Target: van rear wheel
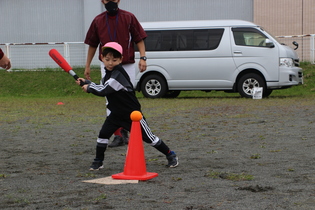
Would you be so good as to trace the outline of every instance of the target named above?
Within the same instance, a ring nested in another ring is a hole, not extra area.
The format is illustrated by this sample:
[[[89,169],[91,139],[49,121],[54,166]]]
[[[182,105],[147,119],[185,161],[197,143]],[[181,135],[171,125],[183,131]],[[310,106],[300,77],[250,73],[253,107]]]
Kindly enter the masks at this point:
[[[159,98],[163,97],[166,93],[168,89],[167,86],[167,84],[163,77],[159,75],[155,74],[151,74],[151,75],[146,76],[143,80],[141,84],[141,90],[144,96],[148,98]]]
[[[250,74],[246,74],[241,77],[238,83],[238,91],[242,97],[251,98],[252,98],[253,92],[254,87],[262,87],[263,89],[263,94],[266,90],[266,85],[264,80],[260,75],[253,73],[248,73]]]
[[[167,98],[175,98],[179,95],[181,91],[179,90],[170,90],[168,91],[167,91],[165,95],[162,97]]]

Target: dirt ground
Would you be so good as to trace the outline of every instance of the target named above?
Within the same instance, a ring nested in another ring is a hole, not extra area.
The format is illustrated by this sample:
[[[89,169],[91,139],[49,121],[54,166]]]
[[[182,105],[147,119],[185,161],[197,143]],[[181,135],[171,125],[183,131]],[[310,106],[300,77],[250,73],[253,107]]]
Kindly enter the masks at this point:
[[[37,124],[29,120],[32,116],[1,124],[0,140],[0,209],[80,209],[88,210],[111,209],[182,209],[186,210],[227,209],[231,210],[276,209],[315,209],[315,145],[314,141],[315,131],[315,110],[314,99],[265,99],[261,100],[241,99],[209,99],[196,100],[196,104],[186,107],[182,106],[188,99],[172,99],[167,101],[173,108],[157,115],[154,106],[147,106],[143,103],[143,110],[153,131],[169,145],[178,154],[180,165],[176,168],[165,168],[166,158],[146,143],[145,151],[147,171],[159,173],[158,177],[149,180],[131,184],[110,185],[85,183],[84,180],[91,180],[110,176],[123,171],[127,146],[107,149],[104,169],[91,173],[88,168],[94,157],[95,141],[101,124],[70,121],[55,123]]]

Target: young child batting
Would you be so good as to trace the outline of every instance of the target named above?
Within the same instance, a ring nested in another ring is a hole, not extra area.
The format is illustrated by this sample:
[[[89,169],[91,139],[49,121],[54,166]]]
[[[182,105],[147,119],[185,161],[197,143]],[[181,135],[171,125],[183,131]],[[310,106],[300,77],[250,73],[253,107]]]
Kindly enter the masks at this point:
[[[141,111],[141,106],[135,94],[133,86],[127,73],[121,65],[123,51],[122,46],[115,42],[109,42],[102,47],[101,61],[105,64],[106,74],[99,85],[80,77],[76,82],[79,86],[81,81],[85,82],[82,88],[85,92],[99,96],[106,97],[107,103],[107,112],[109,113],[98,135],[96,149],[96,156],[89,170],[98,170],[102,168],[106,149],[108,145],[109,139],[116,130],[121,127],[129,131],[130,131],[132,122],[129,115],[134,111]],[[166,166],[172,168],[178,166],[179,162],[175,152],[171,151],[167,145],[158,137],[152,133],[144,117],[140,121],[142,132],[142,137],[144,141],[152,146],[165,155],[168,162]]]

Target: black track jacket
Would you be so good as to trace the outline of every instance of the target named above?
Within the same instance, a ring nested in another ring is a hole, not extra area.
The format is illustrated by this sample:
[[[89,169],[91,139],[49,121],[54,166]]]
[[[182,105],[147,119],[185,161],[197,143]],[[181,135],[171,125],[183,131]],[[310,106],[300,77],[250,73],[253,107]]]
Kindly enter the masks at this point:
[[[105,67],[106,73],[105,77],[102,80],[102,84],[98,85],[93,82],[86,80],[86,83],[90,85],[88,85],[87,92],[99,96],[105,96],[107,100],[107,107],[113,115],[126,119],[130,120],[130,116],[131,112],[136,111],[141,111],[141,105],[136,97],[134,89],[132,84],[128,75],[124,69],[121,65],[116,65],[112,71],[108,71]]]

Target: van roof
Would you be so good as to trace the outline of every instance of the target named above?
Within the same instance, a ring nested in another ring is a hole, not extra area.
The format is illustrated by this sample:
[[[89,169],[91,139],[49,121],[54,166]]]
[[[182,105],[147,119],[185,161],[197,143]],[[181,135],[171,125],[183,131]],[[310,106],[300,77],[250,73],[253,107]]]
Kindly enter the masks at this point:
[[[145,29],[169,29],[174,28],[178,29],[183,28],[195,28],[216,27],[227,27],[231,26],[248,27],[256,27],[257,25],[251,22],[242,20],[190,20],[188,21],[171,21],[151,22],[141,22],[142,27]]]

